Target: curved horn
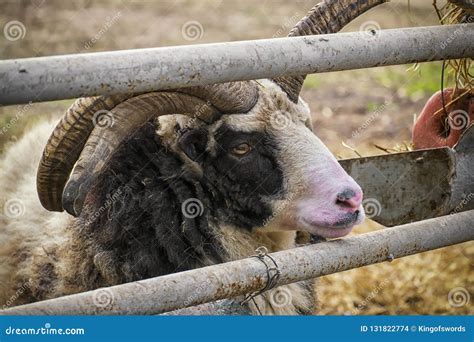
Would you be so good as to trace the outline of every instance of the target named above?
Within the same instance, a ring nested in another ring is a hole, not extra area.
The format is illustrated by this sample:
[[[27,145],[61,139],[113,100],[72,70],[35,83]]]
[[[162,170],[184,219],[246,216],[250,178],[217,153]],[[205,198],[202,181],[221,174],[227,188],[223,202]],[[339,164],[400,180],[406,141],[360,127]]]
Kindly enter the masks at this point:
[[[71,170],[77,160],[88,137],[93,128],[93,123],[94,115],[103,111],[108,111],[131,96],[123,95],[118,96],[81,98],[75,101],[67,111],[55,128],[48,141],[44,149],[37,173],[37,190],[40,201],[44,208],[53,211],[62,211],[61,197],[65,182],[68,180],[69,172],[67,174],[62,170]]]
[[[94,128],[64,189],[62,196],[62,202],[64,209],[72,215],[77,216],[81,213],[85,198],[90,187],[95,178],[102,170],[120,144],[138,128],[155,116],[170,114],[186,114],[196,116],[207,121],[213,119],[220,113],[207,103],[193,96],[174,92],[154,92],[140,95],[129,99],[116,106],[110,113],[112,119],[110,127],[97,125]]]
[[[288,37],[296,36],[313,35],[335,33],[342,29],[346,25],[357,17],[371,8],[389,0],[325,0],[311,9],[305,17],[301,19],[289,33]],[[283,76],[273,79],[282,89],[288,96],[291,101],[297,103],[302,86],[305,79],[306,75],[300,75],[296,76]]]
[[[130,94],[105,97],[105,96],[78,99],[69,109],[53,131],[44,150],[37,174],[37,190],[40,201],[44,208],[51,211],[62,211],[62,195],[65,184],[73,167],[77,160],[90,134],[94,127],[93,122],[94,116],[104,111],[109,111],[120,103],[133,96]],[[233,82],[229,83],[179,89],[177,92],[194,96],[212,105],[222,113],[246,113],[254,106],[258,99],[258,90],[255,82]]]
[[[197,97],[205,101],[209,101],[214,107],[222,113],[230,114],[235,113],[246,113],[254,107],[258,100],[258,87],[256,82],[248,81],[239,81],[237,82],[233,82],[186,88],[177,89],[176,91]]]

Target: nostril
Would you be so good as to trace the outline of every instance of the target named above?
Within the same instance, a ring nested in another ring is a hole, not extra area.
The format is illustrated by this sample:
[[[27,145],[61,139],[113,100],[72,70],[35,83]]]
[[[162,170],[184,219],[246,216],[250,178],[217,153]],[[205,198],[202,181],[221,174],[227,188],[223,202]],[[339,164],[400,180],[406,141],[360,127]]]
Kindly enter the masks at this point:
[[[343,207],[352,208],[358,208],[361,202],[361,196],[355,191],[351,189],[346,189],[338,194],[337,195],[336,200],[336,204]]]
[[[350,189],[347,189],[342,192],[340,192],[337,196],[337,200],[341,202],[344,202],[356,196],[355,192],[354,191]]]

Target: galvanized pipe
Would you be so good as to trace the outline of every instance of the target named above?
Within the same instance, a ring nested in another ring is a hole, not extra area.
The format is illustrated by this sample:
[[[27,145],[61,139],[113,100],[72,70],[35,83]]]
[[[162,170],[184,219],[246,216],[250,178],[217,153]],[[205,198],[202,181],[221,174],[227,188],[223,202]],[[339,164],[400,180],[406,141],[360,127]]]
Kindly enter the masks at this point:
[[[6,315],[57,315],[80,314],[156,314],[226,298],[236,297],[264,288],[266,281],[266,267],[257,257],[240,260],[150,279],[77,294],[7,309],[0,313]],[[282,272],[276,285],[282,285],[395,259],[405,256],[473,240],[474,236],[474,210],[396,227],[356,236],[288,250],[271,254]]]
[[[449,59],[474,56],[474,24],[455,25],[384,30],[373,33],[362,32],[221,43],[82,54],[6,60],[0,62],[0,104],[6,105],[55,100],[88,96],[123,93],[139,93],[159,90],[210,84],[222,82],[277,77],[285,74],[292,75],[315,73]]]

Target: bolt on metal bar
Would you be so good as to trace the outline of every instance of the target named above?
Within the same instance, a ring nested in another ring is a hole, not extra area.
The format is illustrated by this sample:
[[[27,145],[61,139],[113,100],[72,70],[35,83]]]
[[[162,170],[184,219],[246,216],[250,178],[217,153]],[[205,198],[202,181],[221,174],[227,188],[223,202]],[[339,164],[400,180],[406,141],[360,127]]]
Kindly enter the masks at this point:
[[[231,262],[120,285],[15,307],[0,311],[0,315],[37,315],[100,314],[104,315],[157,314],[221,299],[236,297],[262,289],[266,285],[267,270],[264,264],[255,257]],[[276,285],[283,285],[356,268],[473,240],[474,236],[474,210],[390,228],[342,239],[292,249],[269,254],[275,260],[281,272]],[[109,301],[107,305],[97,304],[96,297],[106,295]]]
[[[74,98],[85,96],[108,95],[122,93],[138,93],[232,81],[266,78],[273,78],[278,76],[316,73],[439,60],[472,57],[474,49],[474,24],[453,25],[384,30],[373,32],[358,32],[323,35],[208,44],[92,53],[7,60],[0,61],[0,104],[6,105]]]

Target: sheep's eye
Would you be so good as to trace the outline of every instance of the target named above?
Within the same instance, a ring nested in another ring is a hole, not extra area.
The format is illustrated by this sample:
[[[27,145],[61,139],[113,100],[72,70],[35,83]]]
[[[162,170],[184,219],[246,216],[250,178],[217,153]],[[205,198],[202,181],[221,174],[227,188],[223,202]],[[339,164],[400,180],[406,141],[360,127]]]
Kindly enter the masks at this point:
[[[233,148],[232,151],[233,154],[239,156],[243,156],[249,153],[251,150],[252,149],[250,145],[246,143],[242,143]]]

